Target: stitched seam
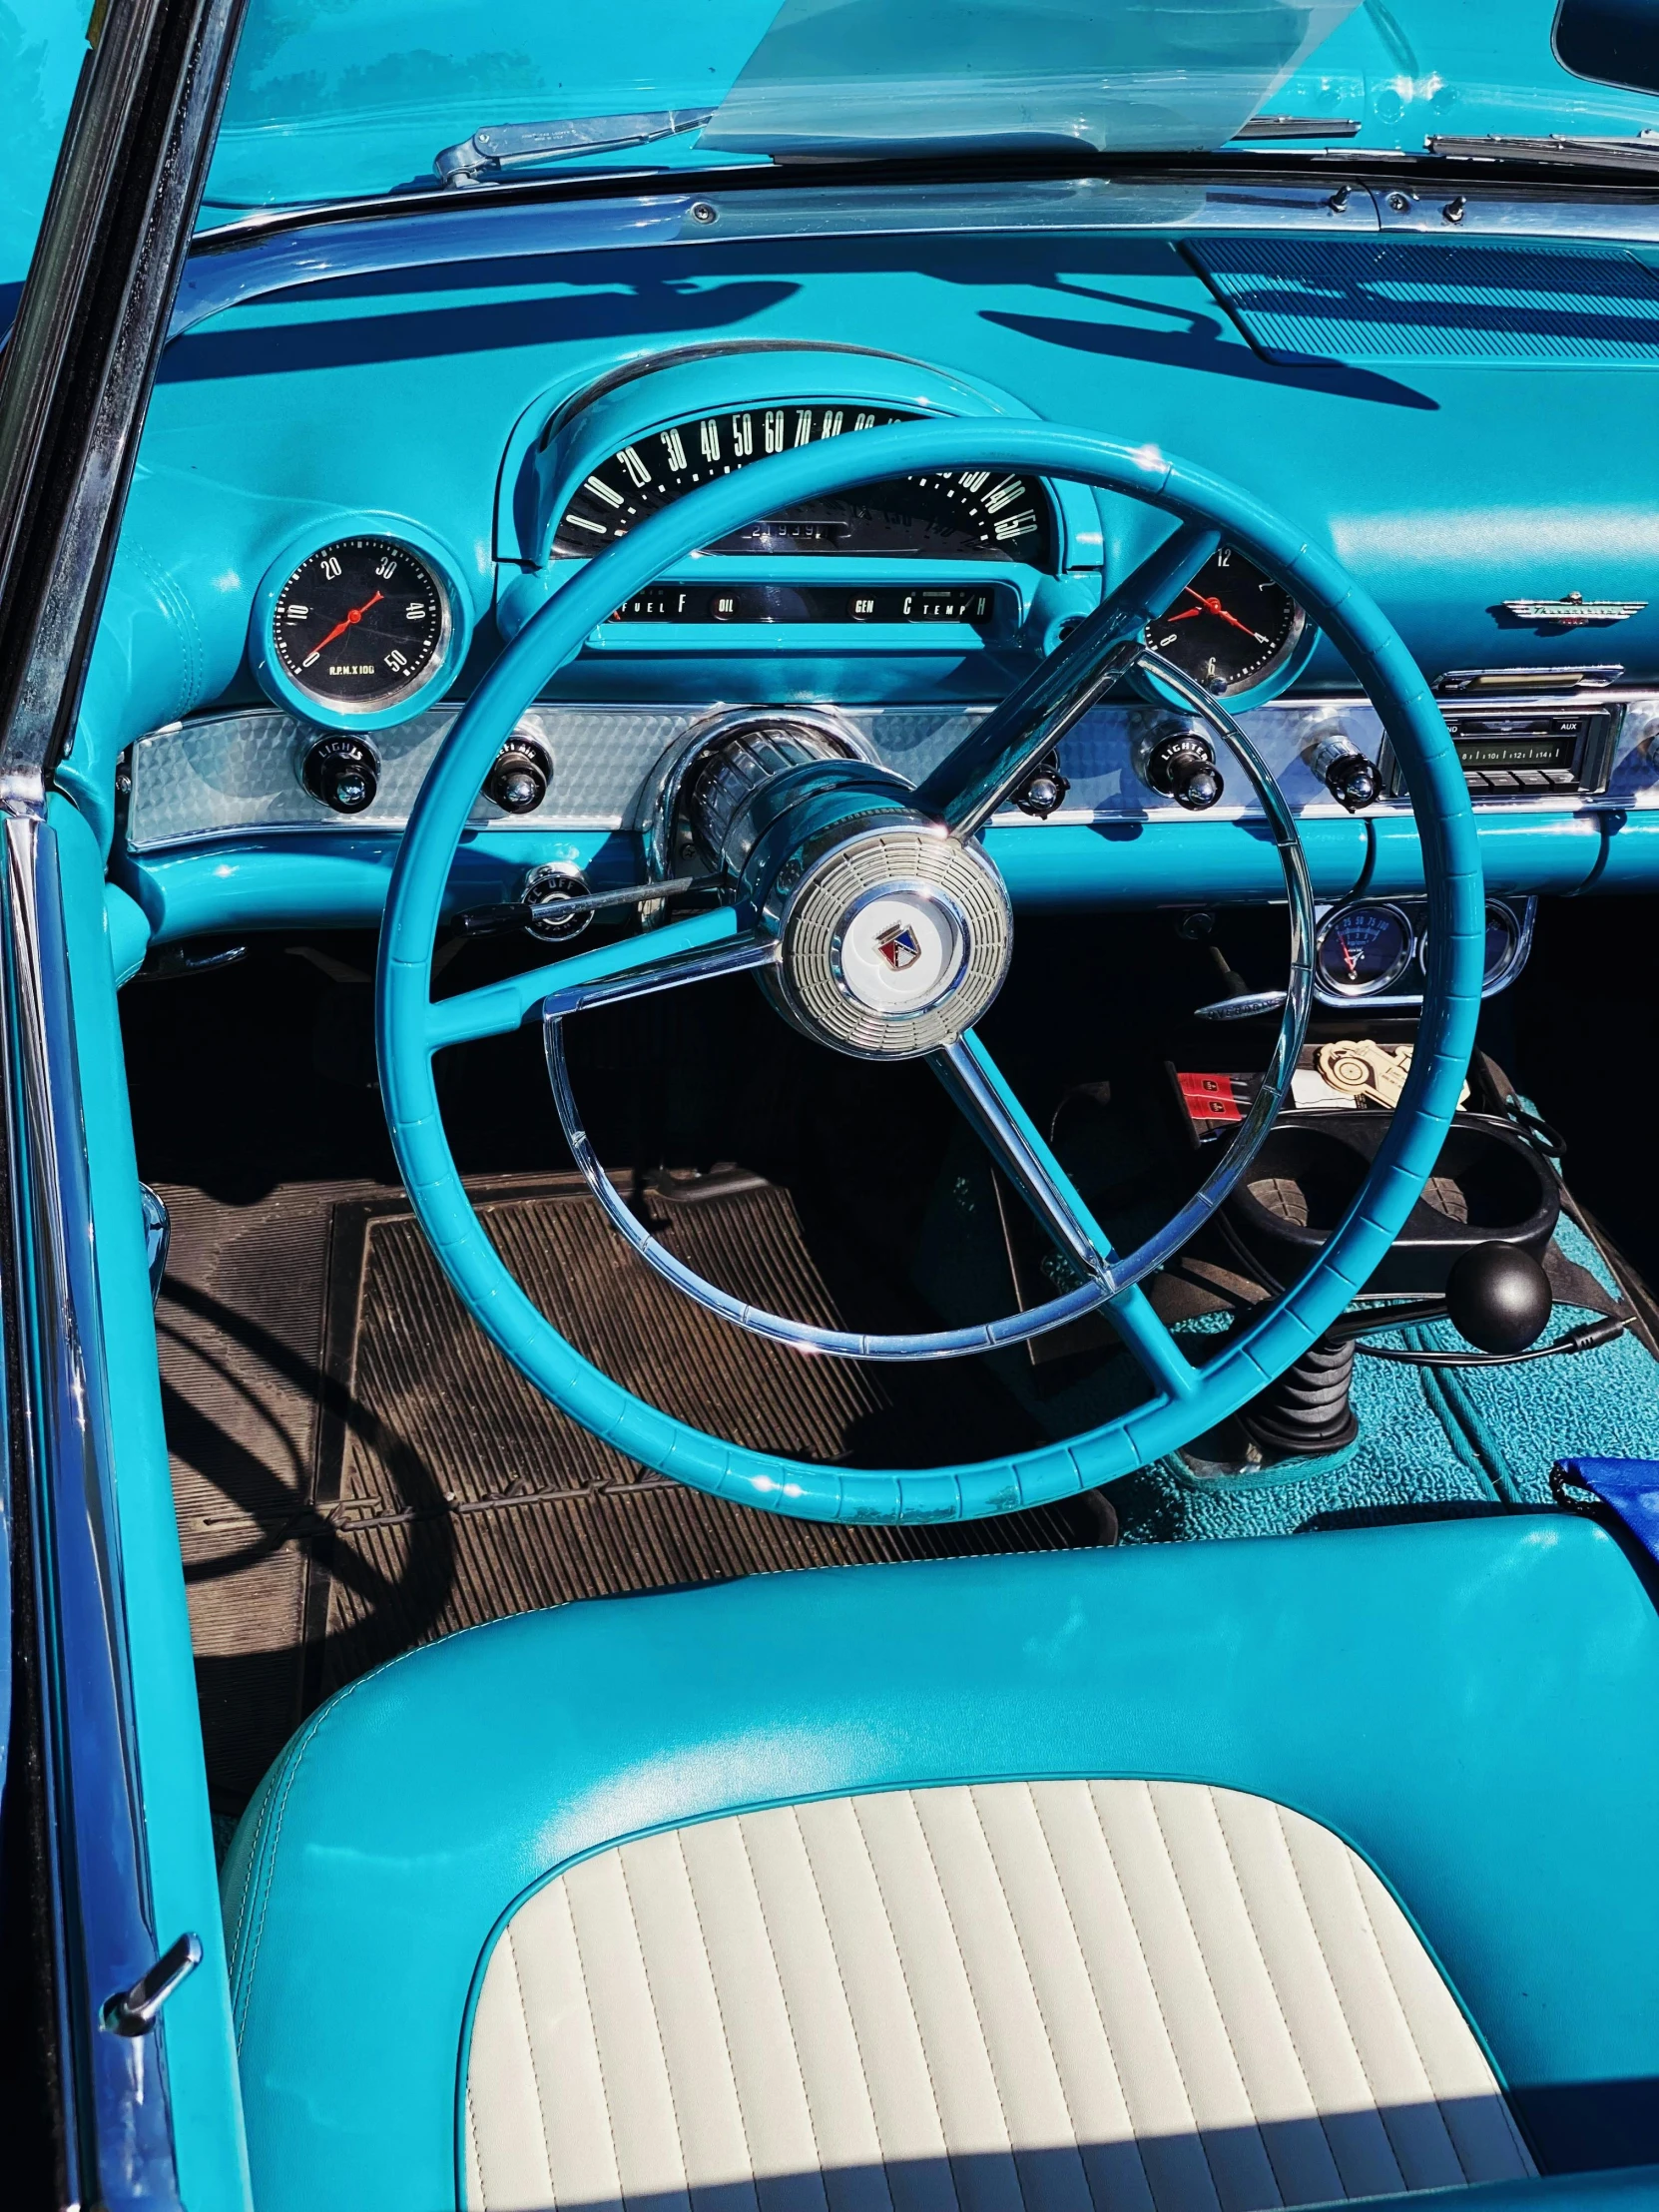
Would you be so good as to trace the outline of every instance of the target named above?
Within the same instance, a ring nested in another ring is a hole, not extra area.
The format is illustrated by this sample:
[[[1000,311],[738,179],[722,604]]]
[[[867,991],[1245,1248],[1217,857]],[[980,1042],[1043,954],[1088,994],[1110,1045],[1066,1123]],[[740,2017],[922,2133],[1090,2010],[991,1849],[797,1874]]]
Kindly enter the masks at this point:
[[[758,2206],[759,2198],[755,2185],[755,2160],[743,2104],[743,2097],[715,1969],[690,1869],[685,1856],[681,1830],[673,1832],[675,1847],[685,1878],[693,1916],[704,1957],[716,2010],[726,2062],[754,2199]]]
[[[619,2203],[623,2197],[621,2160],[606,2070],[604,2045],[593,2006],[588,1974],[577,1918],[569,1889],[565,1887],[564,1898],[570,1922],[572,1945],[578,1966],[583,2000],[599,2078],[612,2166],[617,2178],[617,2196]]]
[[[624,1896],[639,1957],[663,2068],[671,2115],[675,2131],[684,2188],[689,2203],[691,2195],[691,2182],[683,2132],[679,2118],[673,2071],[663,2033],[648,1961],[629,1883],[626,1852],[618,1852],[618,1861]]]
[[[1249,1896],[1235,1860],[1230,1842],[1216,1808],[1214,1788],[1206,1785],[1205,1798],[1211,1812],[1235,1886],[1245,1922],[1304,2086],[1307,2099],[1325,2141],[1334,2172],[1346,2198],[1350,2192],[1304,2062],[1299,2043],[1281,1994],[1252,1911]]]
[[[985,1828],[978,1804],[976,1789],[970,1785],[967,1795],[976,1828],[985,1849],[1005,1915],[1019,1954],[1032,2004],[1042,2031],[1073,2143],[1077,2149],[1087,2192],[1093,2205],[1094,2193],[1086,2162],[1082,2159],[1079,2132],[1051,2031],[1039,1997],[1031,1963],[993,1846]]]
[[[790,2044],[807,2117],[814,2155],[821,2177],[824,2170],[824,2159],[788,1990],[767,1918],[765,1905],[755,1873],[744,1822],[740,1815],[735,1822],[739,1848],[754,1899],[757,1916],[766,1943],[790,2037]],[[862,2071],[862,2056],[859,2052],[859,2064]],[[839,1978],[839,1965],[836,1959],[836,1971]]]
[[[479,2142],[475,2111],[469,2081],[465,2101],[468,2147],[471,2154],[469,2180],[476,2175],[480,2212],[488,2212],[488,2199],[481,2148]]]
[[[1031,1784],[1027,1781],[1022,1785],[1030,1802],[1037,1831],[1067,1917],[1068,1926],[1100,2027],[1102,2044],[1131,2130],[1130,2139],[1146,2183],[1148,2198],[1156,2207],[1157,2194],[1145,2161],[1129,2098],[1117,2060],[1094,1979],[1077,1926],[1064,1879]],[[1086,2158],[1083,2167],[1092,2205],[1095,2200]],[[1087,1794],[1087,1785],[1076,1785],[1083,1788]]]
[[[1193,2135],[1200,2147],[1210,2174],[1218,2205],[1225,2205],[1227,2200],[1217,2176],[1206,2136],[1200,2125],[1178,2046],[1164,2005],[1163,1996],[1143,1938],[1128,1888],[1117,1868],[1098,1803],[1095,1798],[1093,1788],[1087,1786],[1091,1810],[1101,1839],[1102,1848],[1124,1905],[1126,1915],[1140,1954],[1147,1979],[1165,2036],[1175,2070],[1188,2106]],[[1268,2160],[1270,2172],[1274,2170]],[[1225,2033],[1225,2019],[1222,2024]]]
[[[557,2205],[558,2193],[552,2163],[551,2142],[534,2036],[524,1995],[511,1925],[503,1934],[503,1941],[511,1968],[535,2088],[550,2198]],[[468,2099],[469,2111],[471,2102],[470,2069],[469,2065]]]
[[[864,2093],[865,2102],[880,2154],[883,2177],[888,2178],[885,2145],[882,2141],[879,2116],[871,2091],[869,2072],[862,2045],[856,2014],[847,1985],[836,1942],[833,1925],[825,1903],[805,1833],[801,1826],[799,1806],[791,1805],[787,1809],[796,1828],[813,1893],[825,1931],[852,2037]],[[942,2117],[939,2121],[940,2141],[944,2141]],[[898,1960],[901,1979],[903,1975],[902,1958]],[[922,2049],[924,2068],[927,2062],[924,2044]],[[890,2179],[887,2197],[891,2205]],[[935,2117],[939,2118],[935,2096]]]
[[[1363,2049],[1304,1885],[1292,1848],[1283,1806],[1272,1800],[1263,1800],[1270,1808],[1284,1848],[1286,1859],[1310,1933],[1318,1950],[1334,2000],[1342,2020],[1397,2172],[1401,2191],[1409,2187],[1398,2151]],[[1353,1881],[1351,1855],[1340,1839],[1332,1839],[1343,1853],[1345,1867]]]
[[[951,2174],[953,2196],[961,2212],[961,2194],[957,2186],[948,2133],[939,2104],[931,2057],[916,2008],[903,1955],[873,1856],[859,1816],[859,1798],[847,1801],[888,1934],[927,2079],[947,2169]],[[883,2172],[887,2164],[883,2155]]]
[[[1472,2179],[1455,2136],[1448,2123],[1433,2075],[1418,2041],[1410,2013],[1401,1996],[1383,1947],[1381,1942],[1363,1888],[1356,1878],[1355,1886],[1361,1911],[1376,1945],[1383,1975],[1439,2116],[1452,2152],[1465,2183]],[[1505,2118],[1510,2117],[1504,2104]]]
[[[1028,2212],[1023,2181],[993,2053],[976,1992],[956,1929],[948,1891],[938,1868],[927,1832],[916,1807],[914,1793],[905,1792],[905,1798],[932,1873],[946,1925],[949,1930],[981,2042],[1004,2133],[1008,2137],[1010,2158],[1022,2212]]]
[[[365,1676],[345,1689],[317,1714],[294,1750],[291,1766],[282,1781],[269,1847],[265,1852],[263,1891],[258,1923],[251,1937],[249,1955],[245,1966],[238,1965],[242,1994],[236,2022],[237,2050],[241,2052],[254,1974],[262,1942],[275,1875],[276,1857],[288,1803],[307,1750],[329,1716],[365,1681],[372,1678]],[[263,1839],[256,1839],[256,1849],[263,1848]]]

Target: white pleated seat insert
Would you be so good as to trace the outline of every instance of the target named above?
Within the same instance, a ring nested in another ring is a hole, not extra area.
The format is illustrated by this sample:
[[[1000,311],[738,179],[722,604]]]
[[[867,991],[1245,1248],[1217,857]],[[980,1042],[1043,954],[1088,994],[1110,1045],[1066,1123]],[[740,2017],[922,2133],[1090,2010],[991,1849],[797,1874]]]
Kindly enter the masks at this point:
[[[1410,1925],[1376,1875],[1330,1831],[1263,1798],[1199,1785],[1115,1780],[992,1784],[844,1798],[719,1819],[608,1850],[540,1889],[514,1914],[489,1958],[471,2036],[465,2106],[466,2198],[475,2212],[628,2205],[630,2212],[1240,2212],[1528,2175],[1533,2169],[1482,2050]]]

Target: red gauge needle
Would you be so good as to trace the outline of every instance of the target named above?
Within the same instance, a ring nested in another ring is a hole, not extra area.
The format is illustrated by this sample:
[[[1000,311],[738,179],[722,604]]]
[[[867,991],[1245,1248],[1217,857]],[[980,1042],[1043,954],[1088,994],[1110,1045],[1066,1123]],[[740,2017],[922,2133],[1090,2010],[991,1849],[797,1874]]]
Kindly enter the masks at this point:
[[[1198,601],[1198,607],[1187,612],[1194,614],[1201,610],[1211,613],[1258,642],[1266,644],[1270,642],[1260,633],[1256,632],[1225,608],[1217,597],[1207,597],[1196,592],[1192,587],[1184,587],[1187,594]]]
[[[372,597],[360,607],[350,610],[342,621],[335,626],[304,659],[300,666],[307,668],[319,657],[321,653],[351,626],[359,622],[364,614],[384,596],[377,589]]]

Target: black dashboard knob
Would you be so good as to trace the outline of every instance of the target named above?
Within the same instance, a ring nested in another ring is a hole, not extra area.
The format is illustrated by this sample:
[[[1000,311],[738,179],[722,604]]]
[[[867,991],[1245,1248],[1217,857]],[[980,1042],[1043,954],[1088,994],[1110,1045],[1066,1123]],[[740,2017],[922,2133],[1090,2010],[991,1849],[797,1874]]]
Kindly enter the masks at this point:
[[[1306,756],[1310,766],[1336,800],[1350,813],[1356,813],[1376,803],[1382,793],[1382,781],[1377,765],[1364,755],[1341,733],[1323,740]]]
[[[1147,755],[1142,774],[1151,789],[1189,811],[1207,811],[1218,803],[1225,792],[1225,783],[1208,740],[1196,732],[1176,732],[1156,742]]]
[[[485,781],[484,794],[505,813],[517,816],[534,812],[545,800],[552,777],[552,762],[546,750],[533,740],[514,738],[501,750]]]
[[[337,813],[348,815],[360,814],[373,803],[378,787],[379,757],[364,740],[346,734],[320,738],[307,749],[301,764],[301,784],[310,795]]]
[[[1522,1248],[1489,1241],[1462,1254],[1450,1270],[1445,1287],[1446,1314],[1462,1337],[1481,1352],[1505,1355],[1522,1352],[1534,1344],[1548,1324],[1552,1309],[1552,1292],[1540,1262]]]

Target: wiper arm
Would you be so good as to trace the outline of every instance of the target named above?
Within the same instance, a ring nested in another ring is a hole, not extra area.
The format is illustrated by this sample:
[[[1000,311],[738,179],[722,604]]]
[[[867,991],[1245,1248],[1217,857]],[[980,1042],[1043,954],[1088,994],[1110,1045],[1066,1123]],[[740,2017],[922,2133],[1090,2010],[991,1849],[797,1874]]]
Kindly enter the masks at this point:
[[[1439,157],[1454,160],[1488,160],[1496,162],[1522,162],[1574,168],[1659,175],[1659,132],[1644,131],[1636,138],[1496,135],[1479,137],[1431,136],[1424,141],[1428,152]]]
[[[440,151],[434,159],[433,171],[445,187],[466,188],[502,181],[520,171],[581,156],[623,150],[700,130],[716,112],[712,107],[482,127],[467,139]]]

